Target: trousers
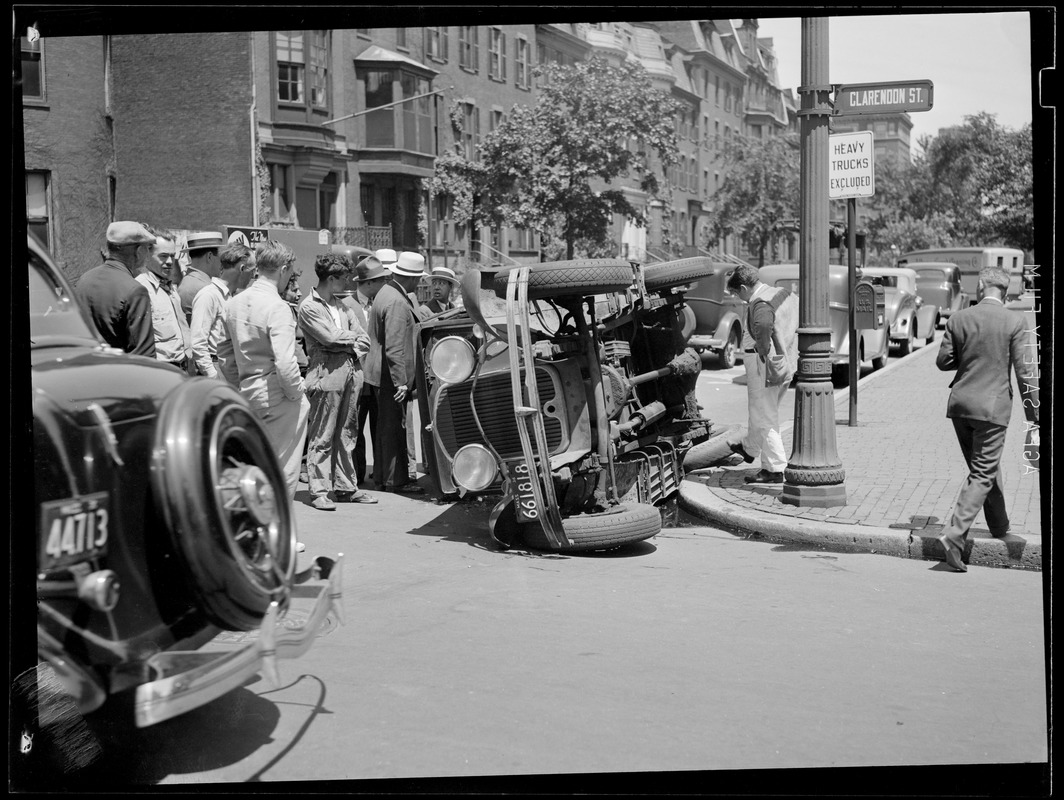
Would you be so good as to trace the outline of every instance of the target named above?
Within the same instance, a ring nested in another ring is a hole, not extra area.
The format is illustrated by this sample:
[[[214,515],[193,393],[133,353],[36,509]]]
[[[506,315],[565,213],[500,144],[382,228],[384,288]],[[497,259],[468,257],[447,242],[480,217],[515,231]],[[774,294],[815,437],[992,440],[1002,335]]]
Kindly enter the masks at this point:
[[[408,401],[398,402],[394,400],[395,389],[385,369],[381,379],[381,386],[376,389],[378,424],[373,437],[374,478],[379,488],[405,485],[409,480],[409,467],[406,428],[406,408]]]
[[[354,462],[357,482],[361,484],[365,480],[367,472],[366,443],[368,435],[371,442],[370,454],[374,452],[372,443],[376,438],[376,431],[378,427],[377,399],[375,393],[374,387],[366,386],[369,391],[364,391],[359,398],[356,424],[359,437],[355,440],[352,457]],[[366,426],[367,419],[369,424],[369,433],[367,433]]]
[[[329,491],[350,493],[357,490],[357,479],[352,454],[360,433],[358,425],[359,401],[363,384],[363,371],[357,366],[341,391],[315,389],[308,392],[310,407],[308,426],[307,469],[309,492],[315,497],[327,495]]]
[[[290,500],[294,499],[297,487],[306,436],[310,405],[309,399],[304,395],[297,400],[285,399],[275,405],[256,412],[266,429],[270,441],[281,465],[284,474]]]
[[[766,367],[756,353],[745,353],[744,359],[747,381],[748,411],[749,420],[747,433],[742,440],[742,447],[753,457],[760,455],[762,469],[773,472],[783,472],[788,462],[780,432],[779,413],[780,405],[788,389],[787,385],[765,386]]]
[[[984,421],[965,418],[951,418],[964,457],[970,472],[962,486],[945,534],[950,541],[962,547],[971,526],[980,509],[984,511],[986,521],[992,535],[1001,536],[1009,529],[1009,522],[1004,495],[1004,489],[1000,465],[1007,427]]]

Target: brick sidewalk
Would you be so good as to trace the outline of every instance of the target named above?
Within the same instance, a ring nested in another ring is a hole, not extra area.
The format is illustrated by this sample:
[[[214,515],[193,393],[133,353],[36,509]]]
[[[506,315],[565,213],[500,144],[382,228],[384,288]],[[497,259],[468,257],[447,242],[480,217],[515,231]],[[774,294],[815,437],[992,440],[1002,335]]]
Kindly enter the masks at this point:
[[[742,477],[758,466],[758,462],[695,473],[687,478],[705,485],[718,499],[737,507],[798,519],[879,527],[918,528],[925,524],[942,525],[948,518],[967,471],[952,425],[944,415],[953,373],[939,371],[935,365],[941,333],[933,343],[860,381],[857,405],[857,427],[848,427],[849,390],[843,389],[836,396],[836,445],[846,475],[847,505],[834,508],[803,508],[780,503],[781,488],[745,485]],[[1020,393],[1016,393],[1002,463],[1012,533],[1041,536],[1041,503],[1037,471],[1029,470],[1023,457],[1025,430]],[[973,526],[973,535],[987,530],[982,511]],[[791,452],[790,424],[783,432],[785,451]],[[931,526],[926,533],[938,533]]]

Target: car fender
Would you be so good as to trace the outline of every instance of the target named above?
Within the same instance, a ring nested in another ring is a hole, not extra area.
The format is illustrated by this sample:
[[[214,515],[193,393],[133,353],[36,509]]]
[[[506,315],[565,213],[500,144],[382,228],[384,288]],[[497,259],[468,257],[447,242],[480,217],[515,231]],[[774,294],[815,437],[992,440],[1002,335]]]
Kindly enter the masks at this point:
[[[923,304],[916,312],[915,316],[918,334],[923,338],[926,338],[928,332],[934,330],[937,317],[939,313],[939,309],[937,305],[929,304]]]
[[[740,344],[744,330],[742,318],[732,310],[725,313],[717,327],[715,337],[721,341],[721,348],[727,341],[729,335],[733,327],[737,324],[739,328]]]

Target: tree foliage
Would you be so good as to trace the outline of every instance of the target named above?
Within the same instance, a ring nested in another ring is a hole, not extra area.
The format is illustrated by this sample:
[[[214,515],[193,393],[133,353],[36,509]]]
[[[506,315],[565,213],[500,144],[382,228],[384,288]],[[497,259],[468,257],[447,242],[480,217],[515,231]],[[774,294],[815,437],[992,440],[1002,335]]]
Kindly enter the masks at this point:
[[[599,57],[570,66],[546,65],[533,70],[541,82],[535,106],[515,105],[499,126],[485,137],[479,149],[480,163],[466,159],[459,149],[438,158],[432,186],[433,194],[446,193],[455,198],[454,219],[486,226],[505,225],[535,229],[543,235],[546,249],[560,250],[559,242],[565,244],[566,257],[572,258],[578,250],[589,255],[610,251],[612,214],[622,214],[643,224],[644,218],[614,181],[632,182],[651,199],[662,197],[660,174],[679,160],[674,119],[678,104],[663,91],[654,89],[643,66],[628,62],[617,68]]]
[[[780,224],[786,219],[798,219],[800,198],[800,156],[797,138],[793,134],[759,139],[737,136],[726,140],[718,158],[724,164],[724,177],[713,198],[712,230],[715,236],[738,235],[747,249],[758,254],[758,266],[763,266],[766,251],[778,233]]]
[[[1006,245],[1030,251],[1033,247],[1033,161],[1031,125],[1016,131],[998,126],[995,115],[984,112],[966,117],[964,124],[940,131],[938,137],[922,137],[918,144],[923,152],[915,157],[911,166],[888,163],[876,167],[876,193],[870,205],[879,215],[868,224],[874,244],[881,249],[894,244],[901,251],[941,246]]]

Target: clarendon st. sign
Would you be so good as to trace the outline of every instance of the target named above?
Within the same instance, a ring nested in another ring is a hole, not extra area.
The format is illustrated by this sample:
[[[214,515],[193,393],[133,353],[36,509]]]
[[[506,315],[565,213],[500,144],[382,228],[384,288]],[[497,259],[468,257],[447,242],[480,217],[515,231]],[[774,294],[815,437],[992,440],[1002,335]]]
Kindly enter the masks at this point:
[[[841,84],[836,87],[832,113],[835,116],[851,116],[888,113],[929,111],[933,104],[933,83],[929,80],[911,80],[875,83]]]

